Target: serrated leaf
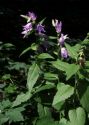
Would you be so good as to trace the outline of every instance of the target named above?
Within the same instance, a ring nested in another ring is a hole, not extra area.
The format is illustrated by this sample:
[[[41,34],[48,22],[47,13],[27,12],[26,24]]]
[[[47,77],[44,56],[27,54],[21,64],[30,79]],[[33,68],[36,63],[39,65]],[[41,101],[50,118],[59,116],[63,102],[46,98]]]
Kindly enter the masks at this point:
[[[58,83],[61,85],[58,86],[58,90],[55,96],[54,97],[52,105],[54,106],[58,104],[59,103],[61,103],[67,99],[72,95],[73,95],[74,91],[74,88],[72,86],[63,84],[64,83]]]
[[[43,53],[39,55],[38,58],[41,59],[54,59],[50,54],[46,53]]]
[[[79,107],[79,108],[71,110],[70,110],[68,114],[69,114],[70,124],[68,125],[85,125],[85,122],[86,116],[85,112],[83,108]]]
[[[34,63],[29,69],[28,73],[27,82],[27,87],[30,93],[32,90],[32,89],[36,82],[39,76],[40,69],[39,69],[38,65]]]

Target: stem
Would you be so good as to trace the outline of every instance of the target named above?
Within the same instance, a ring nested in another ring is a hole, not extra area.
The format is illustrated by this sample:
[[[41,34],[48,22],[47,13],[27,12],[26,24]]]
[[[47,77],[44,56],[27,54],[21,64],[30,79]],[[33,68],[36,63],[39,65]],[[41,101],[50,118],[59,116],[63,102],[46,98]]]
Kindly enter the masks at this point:
[[[78,82],[78,76],[76,72],[75,76],[75,80],[74,93],[74,100],[73,98],[74,108],[76,105],[75,104],[77,92],[77,88]]]

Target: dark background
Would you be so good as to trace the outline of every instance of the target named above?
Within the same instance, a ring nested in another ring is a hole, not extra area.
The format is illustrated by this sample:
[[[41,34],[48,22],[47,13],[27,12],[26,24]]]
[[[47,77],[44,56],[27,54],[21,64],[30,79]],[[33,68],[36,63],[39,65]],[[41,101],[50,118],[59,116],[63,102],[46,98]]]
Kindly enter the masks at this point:
[[[88,3],[86,0],[80,1],[82,0],[0,0],[0,41],[7,42],[11,42],[18,46],[23,46],[26,44],[22,41],[28,41],[27,39],[23,40],[21,33],[22,29],[22,25],[25,23],[23,19],[20,16],[20,14],[27,14],[28,11],[32,11],[36,13],[39,19],[41,19],[45,17],[47,17],[47,21],[50,30],[50,23],[52,18],[56,18],[62,21],[63,23],[63,28],[62,32],[66,34],[68,34],[69,37],[72,38],[84,39],[84,38],[89,30],[89,10]]]

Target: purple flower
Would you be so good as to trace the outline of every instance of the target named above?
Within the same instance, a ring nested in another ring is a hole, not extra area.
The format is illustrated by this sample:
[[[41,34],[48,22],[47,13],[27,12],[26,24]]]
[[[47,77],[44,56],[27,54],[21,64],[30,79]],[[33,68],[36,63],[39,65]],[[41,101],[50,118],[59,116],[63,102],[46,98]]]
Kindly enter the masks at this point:
[[[42,34],[42,31],[43,33],[47,31],[44,30],[44,26],[42,24],[38,24],[36,27],[36,29],[38,32],[38,34]]]
[[[67,58],[68,57],[68,53],[65,47],[62,47],[61,50],[61,57],[63,58]]]
[[[59,23],[58,20],[54,19],[56,20],[52,20],[52,24],[55,28],[57,33],[60,33],[62,29],[62,22],[60,21]]]
[[[32,30],[32,23],[28,23],[24,26],[23,27],[23,31],[24,32],[20,33],[25,35],[24,38],[28,32]]]
[[[24,27],[23,25],[23,30],[27,30],[31,31],[32,29],[32,23],[27,23]]]
[[[33,12],[28,12],[28,18],[29,16],[30,20],[35,21],[37,17],[36,16]]]
[[[58,40],[58,45],[59,45],[63,46],[64,44],[65,39],[69,38],[66,36],[68,35],[61,34],[61,36]]]

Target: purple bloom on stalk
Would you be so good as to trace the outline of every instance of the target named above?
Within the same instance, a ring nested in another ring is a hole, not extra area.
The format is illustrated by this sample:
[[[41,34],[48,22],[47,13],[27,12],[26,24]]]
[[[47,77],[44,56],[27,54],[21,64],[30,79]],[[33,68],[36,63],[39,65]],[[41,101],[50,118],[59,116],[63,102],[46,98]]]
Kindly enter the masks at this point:
[[[47,31],[44,30],[44,26],[42,24],[38,24],[36,27],[36,29],[38,32],[38,34],[42,34],[42,31],[43,33]]]
[[[29,15],[30,20],[35,21],[37,17],[36,16],[33,12],[28,12],[28,17]]]
[[[58,45],[59,45],[63,46],[64,44],[65,39],[69,38],[66,36],[68,35],[61,34],[61,36],[58,40]]]
[[[67,58],[68,57],[68,53],[65,47],[62,47],[61,50],[61,57],[63,58]]]
[[[56,20],[52,20],[52,24],[55,28],[57,33],[60,33],[62,29],[62,22],[60,21],[59,23],[58,20],[54,19]]]
[[[24,34],[24,38],[28,32],[32,30],[32,23],[27,23],[27,24],[23,26],[23,32],[20,34]]]

